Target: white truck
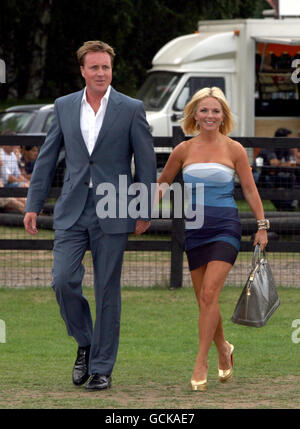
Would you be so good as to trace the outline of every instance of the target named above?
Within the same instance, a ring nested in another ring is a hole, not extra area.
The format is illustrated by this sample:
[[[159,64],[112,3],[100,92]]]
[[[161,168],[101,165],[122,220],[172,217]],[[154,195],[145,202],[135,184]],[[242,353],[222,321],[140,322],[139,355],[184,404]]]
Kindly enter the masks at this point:
[[[276,129],[280,127],[290,128],[297,137],[300,127],[300,69],[296,69],[300,64],[300,17],[281,17],[278,19],[274,18],[200,21],[196,33],[176,38],[161,48],[153,58],[152,67],[145,82],[136,96],[144,101],[148,120],[153,136],[172,136],[172,126],[176,126],[183,113],[183,108],[194,92],[203,87],[219,86],[226,94],[237,124],[231,136],[249,137],[254,136],[273,137]]]

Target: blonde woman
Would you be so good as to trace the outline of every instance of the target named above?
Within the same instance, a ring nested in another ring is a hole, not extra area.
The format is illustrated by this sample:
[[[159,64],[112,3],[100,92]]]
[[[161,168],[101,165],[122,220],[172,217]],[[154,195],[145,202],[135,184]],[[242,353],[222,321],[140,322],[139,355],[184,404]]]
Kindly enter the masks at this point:
[[[196,229],[192,227],[185,230],[185,246],[193,285],[199,308],[199,347],[191,382],[191,390],[206,390],[208,369],[207,358],[211,343],[214,341],[218,351],[218,377],[221,382],[225,382],[231,378],[233,373],[233,354],[234,346],[225,340],[218,300],[219,294],[230,270],[238,254],[241,236],[241,225],[236,204],[233,197],[234,187],[234,173],[238,175],[244,195],[258,223],[258,230],[255,236],[254,245],[259,243],[263,251],[267,243],[267,229],[270,223],[264,217],[264,209],[253,178],[246,152],[242,145],[227,136],[234,126],[232,115],[224,94],[218,87],[204,88],[197,92],[185,107],[182,128],[187,135],[193,135],[192,138],[179,144],[171,154],[157,183],[171,184],[178,172],[182,170],[185,184],[189,184],[189,206],[204,211],[204,219],[202,227]],[[198,190],[203,188],[204,198],[204,207],[197,205]],[[200,183],[202,188],[196,187]]]

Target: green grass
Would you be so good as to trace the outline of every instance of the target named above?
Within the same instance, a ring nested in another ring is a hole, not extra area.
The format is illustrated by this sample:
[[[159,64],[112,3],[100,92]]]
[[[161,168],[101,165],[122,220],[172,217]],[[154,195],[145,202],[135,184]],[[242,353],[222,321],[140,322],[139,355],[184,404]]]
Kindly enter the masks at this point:
[[[178,290],[126,288],[122,290],[123,301],[120,345],[118,358],[113,375],[113,387],[109,391],[88,393],[83,388],[75,388],[71,381],[71,371],[76,353],[76,345],[73,339],[67,336],[53,292],[49,289],[0,289],[0,318],[6,322],[6,343],[0,343],[0,408],[216,408],[281,407],[298,408],[300,365],[299,355],[300,345],[292,342],[292,321],[300,318],[300,290],[279,288],[281,305],[264,328],[253,328],[236,325],[231,322],[231,316],[240,292],[239,288],[224,287],[220,299],[225,335],[235,346],[234,380],[223,387],[217,380],[217,356],[215,346],[211,347],[209,355],[209,390],[205,393],[195,394],[189,391],[188,385],[192,372],[197,349],[197,322],[198,312],[192,287]],[[89,299],[94,314],[93,288],[85,288],[84,293]]]

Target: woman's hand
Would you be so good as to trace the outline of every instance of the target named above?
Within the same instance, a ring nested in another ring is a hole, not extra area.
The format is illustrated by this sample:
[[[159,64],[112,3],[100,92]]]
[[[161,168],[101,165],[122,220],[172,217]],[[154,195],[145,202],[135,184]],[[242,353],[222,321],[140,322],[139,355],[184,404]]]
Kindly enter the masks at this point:
[[[261,250],[263,251],[268,243],[267,230],[263,229],[262,230],[258,230],[255,236],[253,244],[255,246],[256,244],[260,244]]]

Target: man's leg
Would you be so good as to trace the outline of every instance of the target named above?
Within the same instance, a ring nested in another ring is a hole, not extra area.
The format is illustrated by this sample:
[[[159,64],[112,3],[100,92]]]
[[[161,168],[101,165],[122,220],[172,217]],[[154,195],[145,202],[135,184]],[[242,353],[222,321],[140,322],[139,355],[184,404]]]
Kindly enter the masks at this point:
[[[99,227],[90,231],[90,241],[94,265],[94,275],[96,310],[96,316],[90,358],[90,366],[89,370],[90,374],[96,374],[111,375],[116,360],[119,342],[121,303],[121,292],[120,281],[122,269],[123,254],[128,240],[128,234],[104,234]]]
[[[74,337],[77,342],[79,347],[84,347],[91,344],[92,334],[93,329],[90,308],[87,300],[82,293],[82,281],[84,274],[84,268],[82,264],[82,260],[87,249],[88,245],[88,233],[79,226],[75,226],[68,230],[56,230],[55,233],[54,247],[53,251],[54,255],[53,278],[53,284],[62,317],[65,322],[68,334]]]
[[[61,314],[66,324],[67,330],[70,335],[74,337],[78,344],[77,357],[73,368],[72,377],[73,383],[77,386],[82,385],[89,377],[88,369],[89,363],[90,347],[92,339],[93,330],[91,313],[88,302],[82,293],[82,282],[84,274],[84,268],[82,262],[85,253],[89,246],[89,235],[88,230],[90,223],[90,214],[94,207],[93,193],[90,192],[81,216],[73,226],[67,230],[59,230],[55,231],[54,250],[53,285],[60,308]]]

